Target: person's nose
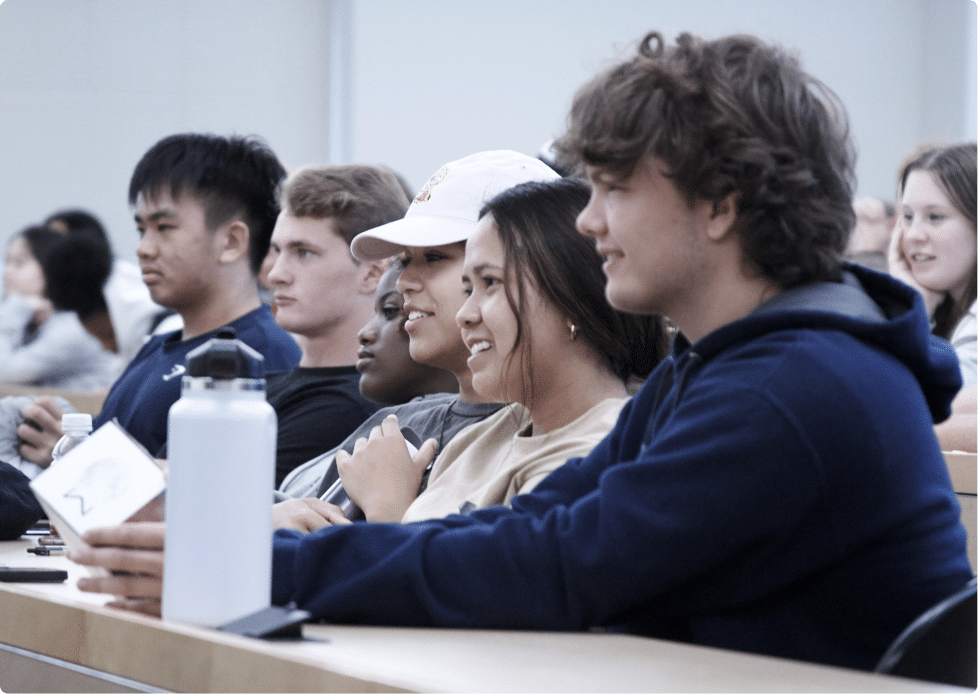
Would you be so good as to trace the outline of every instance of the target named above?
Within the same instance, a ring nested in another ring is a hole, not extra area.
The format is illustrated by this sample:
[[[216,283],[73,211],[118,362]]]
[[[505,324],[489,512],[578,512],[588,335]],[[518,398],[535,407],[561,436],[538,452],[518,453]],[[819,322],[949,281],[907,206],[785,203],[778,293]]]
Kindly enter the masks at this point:
[[[358,340],[361,345],[366,346],[375,343],[377,339],[378,332],[375,319],[372,319],[359,330],[358,335]]]
[[[412,265],[408,265],[402,271],[395,284],[396,289],[404,296],[420,291],[422,284],[416,274],[413,270]]]
[[[149,231],[142,234],[136,249],[137,258],[141,260],[148,260],[157,256],[158,252],[158,246],[153,235]]]
[[[922,243],[927,241],[929,236],[925,227],[921,220],[919,215],[915,215],[909,220],[904,219],[904,239],[911,242],[918,243]]]
[[[597,239],[603,236],[607,233],[607,226],[603,214],[599,209],[600,206],[593,193],[584,209],[578,215],[576,221],[576,226],[579,232],[583,235],[592,238]]]
[[[270,285],[274,286],[287,284],[290,278],[290,276],[287,270],[285,261],[282,253],[278,253],[272,262],[271,267],[267,274],[267,280]]]
[[[481,319],[481,315],[478,309],[477,302],[472,294],[469,296],[456,314],[456,322],[460,328],[470,328],[478,323]]]

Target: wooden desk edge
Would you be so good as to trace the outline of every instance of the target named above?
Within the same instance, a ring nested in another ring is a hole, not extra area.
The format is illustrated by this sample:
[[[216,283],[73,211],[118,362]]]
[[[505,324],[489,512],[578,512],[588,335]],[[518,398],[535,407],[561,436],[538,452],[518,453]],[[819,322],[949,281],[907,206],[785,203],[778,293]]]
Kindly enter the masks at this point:
[[[602,683],[609,690],[671,691],[702,688],[710,681],[710,689],[728,689],[777,690],[920,691],[920,682],[831,667],[616,634],[578,634],[306,625],[305,635],[330,639],[334,652],[324,651],[315,644],[265,642],[123,612],[59,596],[49,596],[21,585],[0,586],[4,618],[0,623],[0,642],[170,691],[440,691],[481,688],[495,681],[498,691],[597,691],[596,682],[585,677],[573,688],[574,673],[553,671],[567,647],[605,662],[605,672],[624,672],[619,681],[612,675]],[[486,666],[498,655],[499,680],[487,677]],[[513,658],[513,650],[527,647],[527,659]],[[960,690],[926,682],[926,690]],[[698,669],[677,665],[694,658]]]
[[[956,451],[952,452],[946,451],[944,455],[955,492],[974,495],[978,493],[978,454],[961,452]]]

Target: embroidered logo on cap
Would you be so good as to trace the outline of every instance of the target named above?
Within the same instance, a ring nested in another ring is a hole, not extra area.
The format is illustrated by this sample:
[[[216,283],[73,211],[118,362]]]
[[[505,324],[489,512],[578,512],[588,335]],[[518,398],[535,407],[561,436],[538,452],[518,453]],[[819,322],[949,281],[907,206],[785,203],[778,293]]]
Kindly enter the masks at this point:
[[[443,167],[431,177],[418,194],[414,200],[413,204],[424,202],[430,199],[432,189],[442,181],[448,175],[448,166]]]

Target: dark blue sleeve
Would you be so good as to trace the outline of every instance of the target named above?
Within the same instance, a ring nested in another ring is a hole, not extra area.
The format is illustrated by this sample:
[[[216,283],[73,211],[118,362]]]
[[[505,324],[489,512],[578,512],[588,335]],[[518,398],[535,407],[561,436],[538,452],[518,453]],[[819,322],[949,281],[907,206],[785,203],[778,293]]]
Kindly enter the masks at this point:
[[[809,639],[824,639],[820,620],[837,621],[870,610],[865,632],[872,632],[872,654],[935,597],[969,572],[947,473],[934,464],[921,471],[919,458],[891,461],[914,476],[898,472],[899,486],[887,480],[890,471],[874,463],[873,441],[864,451],[828,426],[815,442],[798,419],[827,415],[817,402],[803,412],[759,389],[705,382],[689,389],[649,446],[640,445],[652,413],[637,408],[588,456],[557,469],[530,494],[516,498],[513,509],[496,507],[472,514],[413,524],[357,524],[330,528],[308,535],[279,531],[274,538],[273,595],[276,603],[294,601],[317,616],[338,622],[466,628],[579,629],[587,626],[624,625],[639,633],[657,634],[661,623],[679,620],[707,635],[700,641],[725,645],[759,636],[758,651],[776,649],[782,623]],[[901,576],[885,595],[877,589],[883,576]],[[789,397],[812,400],[803,383]],[[920,492],[912,491],[924,476],[930,480]]]

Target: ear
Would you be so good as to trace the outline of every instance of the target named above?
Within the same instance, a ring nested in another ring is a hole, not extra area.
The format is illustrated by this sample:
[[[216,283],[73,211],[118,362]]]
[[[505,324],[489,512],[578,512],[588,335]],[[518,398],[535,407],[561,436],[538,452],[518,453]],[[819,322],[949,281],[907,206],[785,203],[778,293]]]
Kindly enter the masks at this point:
[[[388,262],[387,260],[380,260],[376,261],[362,261],[360,265],[359,280],[357,290],[359,294],[373,296],[376,290],[380,280],[386,269]]]
[[[729,235],[735,224],[737,216],[736,205],[736,194],[732,193],[725,198],[715,203],[705,203],[712,206],[712,210],[708,222],[707,234],[710,239],[716,241],[721,241]]]
[[[247,225],[239,219],[224,226],[217,232],[219,247],[219,261],[223,264],[232,264],[239,261],[243,256],[247,261],[249,253],[250,231]]]

